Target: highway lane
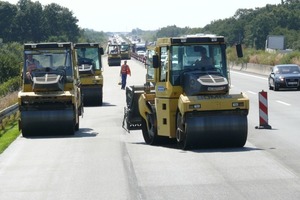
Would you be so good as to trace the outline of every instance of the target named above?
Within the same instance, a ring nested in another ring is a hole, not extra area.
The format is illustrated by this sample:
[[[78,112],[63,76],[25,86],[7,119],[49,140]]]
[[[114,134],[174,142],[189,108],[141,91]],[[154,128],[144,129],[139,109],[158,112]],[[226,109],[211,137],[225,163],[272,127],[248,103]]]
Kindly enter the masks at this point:
[[[257,147],[266,151],[280,161],[283,165],[287,165],[291,170],[299,176],[300,174],[300,137],[298,125],[299,124],[300,108],[299,99],[300,91],[294,90],[286,90],[274,91],[268,89],[268,81],[266,76],[263,76],[232,71],[231,74],[232,79],[233,91],[245,91],[250,99],[250,111],[248,119],[249,126],[248,130],[249,133],[248,140]],[[255,129],[255,127],[259,125],[259,106],[258,93],[262,91],[262,90],[267,92],[268,96],[268,112],[269,124],[273,129]]]
[[[198,149],[187,151],[177,149],[175,145],[153,146],[145,145],[140,130],[127,133],[121,126],[125,101],[125,91],[120,89],[118,82],[119,67],[108,67],[104,57],[104,98],[102,107],[87,107],[80,122],[80,130],[72,137],[24,138],[20,136],[0,157],[0,200],[21,199],[50,199],[102,199],[130,200],[139,199],[152,200],[169,199],[239,199],[300,199],[300,192],[299,165],[299,151],[295,150],[299,147],[293,140],[298,139],[295,132],[289,132],[294,128],[288,128],[282,123],[274,123],[289,120],[276,115],[290,116],[285,111],[285,105],[276,101],[282,101],[294,106],[296,101],[297,92],[269,92],[270,107],[277,107],[270,112],[270,123],[275,130],[254,129],[258,124],[257,92],[263,89],[267,90],[267,86],[263,79],[250,77],[245,75],[231,72],[233,92],[245,91],[250,98],[251,106],[249,116],[249,139],[244,148],[228,149]],[[132,76],[128,78],[128,85],[144,83],[145,70],[141,64],[133,60],[127,61],[131,68]],[[291,93],[288,102],[284,97],[287,93]],[[298,114],[295,107],[289,109]]]

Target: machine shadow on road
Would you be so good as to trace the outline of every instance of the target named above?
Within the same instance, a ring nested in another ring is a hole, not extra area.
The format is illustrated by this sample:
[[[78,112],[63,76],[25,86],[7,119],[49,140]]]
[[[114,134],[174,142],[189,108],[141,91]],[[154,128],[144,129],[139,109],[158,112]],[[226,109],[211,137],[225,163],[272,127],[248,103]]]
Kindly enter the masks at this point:
[[[80,128],[75,134],[73,137],[96,137],[99,133],[94,131],[93,129],[89,128]]]
[[[106,107],[113,106],[117,106],[117,105],[109,103],[110,102],[102,102],[104,103],[100,106],[101,105],[85,105],[83,106],[89,108],[92,107]]]
[[[43,135],[43,134],[31,136],[32,137],[26,137],[26,139],[48,139],[65,138],[73,138],[90,137],[96,137],[99,133],[94,131],[93,129],[89,128],[81,128],[77,131],[76,131],[74,135],[60,134],[51,134]]]
[[[160,147],[172,149],[177,150],[181,150],[183,151],[181,152],[185,152],[204,153],[220,153],[237,152],[241,152],[256,151],[260,151],[265,149],[262,149],[254,147],[249,147],[231,148],[226,148],[202,147],[197,147],[186,150],[182,150],[178,145],[175,141],[170,141],[170,142],[163,144],[152,146],[142,142],[131,142],[131,144],[143,145],[147,145],[150,147]]]
[[[241,147],[237,148],[205,148],[207,149],[201,148],[190,150],[191,151],[201,153],[220,153],[237,152],[242,152],[255,151],[259,151],[263,150],[263,149],[252,147]]]

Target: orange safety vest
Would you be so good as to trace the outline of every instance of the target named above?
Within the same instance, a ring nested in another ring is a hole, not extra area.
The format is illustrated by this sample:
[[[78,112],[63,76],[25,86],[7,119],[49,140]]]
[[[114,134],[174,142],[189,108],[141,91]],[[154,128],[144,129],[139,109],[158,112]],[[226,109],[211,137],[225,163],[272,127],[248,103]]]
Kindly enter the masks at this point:
[[[131,73],[130,70],[129,66],[124,64],[121,66],[121,74],[130,74]]]

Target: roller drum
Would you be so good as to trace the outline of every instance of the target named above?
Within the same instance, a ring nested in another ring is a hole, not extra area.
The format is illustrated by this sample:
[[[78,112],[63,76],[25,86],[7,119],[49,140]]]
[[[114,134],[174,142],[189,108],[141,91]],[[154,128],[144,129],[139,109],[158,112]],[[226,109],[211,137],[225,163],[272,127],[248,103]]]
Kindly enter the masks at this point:
[[[57,135],[67,135],[74,134],[75,130],[75,115],[73,109],[67,109],[65,110],[30,110],[21,112],[21,120],[22,134],[24,137],[28,136]]]
[[[200,114],[187,113],[185,121],[186,147],[190,147],[194,146],[205,147],[243,147],[245,144],[247,139],[248,125],[247,120],[247,116],[238,113],[234,114],[222,114],[218,115],[214,114],[206,114],[203,116]]]
[[[83,95],[83,102],[84,106],[93,106],[102,105],[102,87],[83,87],[82,86],[81,91]]]

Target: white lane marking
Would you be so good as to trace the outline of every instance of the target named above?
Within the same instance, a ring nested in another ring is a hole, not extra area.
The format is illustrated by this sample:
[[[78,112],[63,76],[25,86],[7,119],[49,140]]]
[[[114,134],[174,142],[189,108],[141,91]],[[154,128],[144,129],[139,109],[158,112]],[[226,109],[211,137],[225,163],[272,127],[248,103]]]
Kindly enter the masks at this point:
[[[287,106],[291,106],[291,104],[281,101],[277,100],[276,102]]]
[[[265,78],[260,76],[252,75],[240,72],[234,71],[230,71],[230,73],[234,73],[247,76],[252,77],[258,78],[264,80],[268,80],[268,78]]]
[[[258,93],[251,91],[246,91],[251,94],[256,95]]]

